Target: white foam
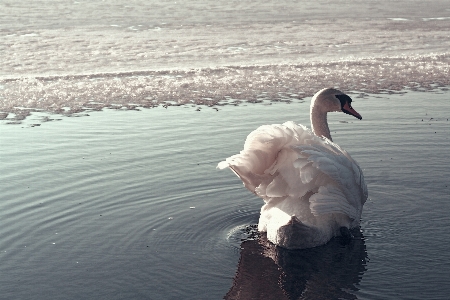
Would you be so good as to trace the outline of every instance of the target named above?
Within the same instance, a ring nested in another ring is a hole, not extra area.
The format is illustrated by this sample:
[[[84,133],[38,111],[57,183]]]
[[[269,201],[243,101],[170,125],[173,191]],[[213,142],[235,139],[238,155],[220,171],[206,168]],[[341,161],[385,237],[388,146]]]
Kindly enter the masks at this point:
[[[409,19],[405,18],[388,18],[389,20],[396,21],[409,21]]]
[[[432,18],[422,18],[423,21],[437,21],[450,20],[450,17],[436,17]]]
[[[207,106],[233,104],[237,101],[259,102],[264,101],[295,101],[311,95],[324,86],[334,86],[346,91],[357,91],[369,93],[381,93],[387,90],[393,91],[408,88],[412,90],[433,89],[450,85],[450,55],[429,55],[409,57],[390,57],[290,65],[243,66],[186,70],[152,71],[125,73],[104,73],[74,76],[24,77],[2,81],[3,89],[0,89],[1,111],[28,114],[30,110],[42,110],[59,113],[70,113],[93,109],[97,110],[107,107],[121,107],[132,109],[139,107],[151,108],[161,104],[169,106],[193,103]],[[66,112],[65,107],[71,108]]]

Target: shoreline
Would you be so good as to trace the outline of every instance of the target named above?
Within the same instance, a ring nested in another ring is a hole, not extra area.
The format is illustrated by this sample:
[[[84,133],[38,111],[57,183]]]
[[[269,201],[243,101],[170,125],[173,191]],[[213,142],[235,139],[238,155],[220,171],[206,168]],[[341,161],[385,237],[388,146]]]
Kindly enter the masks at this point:
[[[312,96],[297,97],[299,96],[290,97],[288,92],[284,96],[281,92],[278,99],[264,98],[257,98],[256,100],[236,99],[228,98],[219,101],[207,100],[196,102],[179,103],[168,101],[152,103],[150,105],[128,104],[107,104],[92,102],[88,102],[84,106],[73,108],[65,107],[56,111],[43,109],[27,108],[15,108],[9,111],[4,111],[0,110],[0,126],[9,125],[24,125],[28,127],[35,127],[48,122],[57,121],[61,121],[68,117],[73,118],[90,116],[90,113],[96,112],[113,111],[137,111],[160,108],[181,107],[190,109],[195,113],[201,112],[206,109],[218,111],[227,106],[245,106],[251,104],[269,105],[281,103],[282,104],[301,103],[308,102]],[[392,95],[401,95],[413,92],[424,93],[433,93],[437,94],[448,93],[450,86],[442,86],[438,85],[427,89],[418,87],[397,90],[381,90],[377,93],[368,93],[364,91],[353,90],[345,92],[354,99],[364,98],[373,96]]]
[[[312,95],[325,86],[335,87],[349,93],[365,93],[372,94],[395,93],[406,91],[430,91],[437,90],[447,91],[450,86],[450,54],[444,53],[425,56],[403,56],[323,62],[315,62],[293,65],[271,65],[237,66],[184,70],[144,71],[67,76],[49,76],[0,80],[0,120],[8,119],[8,115],[16,114],[12,120],[17,122],[25,119],[33,112],[46,112],[50,114],[69,115],[108,108],[133,110],[141,108],[153,108],[161,105],[165,107],[192,104],[211,107],[229,104],[235,105],[242,102],[255,103],[265,101],[288,102],[302,100]]]

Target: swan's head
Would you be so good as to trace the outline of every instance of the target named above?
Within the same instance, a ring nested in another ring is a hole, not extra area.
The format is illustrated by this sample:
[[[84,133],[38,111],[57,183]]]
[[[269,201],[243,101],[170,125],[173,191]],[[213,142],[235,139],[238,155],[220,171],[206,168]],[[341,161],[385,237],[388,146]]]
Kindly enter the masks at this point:
[[[311,108],[314,108],[315,106],[320,107],[320,110],[327,112],[331,112],[336,111],[345,113],[353,116],[361,120],[362,119],[361,115],[354,110],[351,104],[353,100],[349,96],[340,91],[336,89],[330,88],[325,88],[315,94],[312,100],[311,104]]]

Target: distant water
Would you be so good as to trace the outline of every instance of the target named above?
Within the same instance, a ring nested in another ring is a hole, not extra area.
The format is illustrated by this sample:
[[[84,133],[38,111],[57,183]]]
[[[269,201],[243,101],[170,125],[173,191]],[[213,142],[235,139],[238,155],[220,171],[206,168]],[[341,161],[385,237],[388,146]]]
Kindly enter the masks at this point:
[[[117,107],[132,108],[136,106],[152,107],[159,104],[201,103],[211,105],[232,99],[257,101],[260,97],[297,99],[310,96],[325,86],[376,93],[384,90],[427,89],[437,86],[449,86],[450,6],[447,0],[423,1],[297,1],[189,1],[70,1],[1,1],[0,6],[0,99],[0,117],[19,121],[35,109],[69,114],[89,108]]]
[[[449,82],[450,6],[447,1],[254,1],[250,3],[239,1],[5,1],[0,6],[0,299],[228,299],[448,299],[450,223],[448,219],[449,195],[450,101]],[[326,86],[335,86],[350,94],[363,118],[362,122],[340,113],[328,116],[334,140],[353,155],[363,169],[369,189],[369,199],[364,208],[360,230],[355,232],[356,238],[346,246],[338,238],[323,247],[300,251],[285,251],[254,235],[262,200],[248,192],[232,172],[215,170],[218,162],[242,149],[246,135],[257,126],[291,120],[309,126],[309,102],[311,94]]]

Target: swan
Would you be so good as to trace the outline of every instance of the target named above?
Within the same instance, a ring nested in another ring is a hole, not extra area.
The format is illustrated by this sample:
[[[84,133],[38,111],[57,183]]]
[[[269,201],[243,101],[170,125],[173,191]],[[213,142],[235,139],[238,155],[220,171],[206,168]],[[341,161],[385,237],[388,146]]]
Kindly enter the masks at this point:
[[[263,125],[249,134],[241,152],[226,159],[218,164],[217,169],[230,168],[242,181],[246,188],[264,200],[264,204],[261,209],[258,227],[259,232],[267,232],[267,239],[274,244],[289,249],[300,249],[316,247],[325,244],[336,235],[351,238],[350,229],[359,226],[363,206],[368,196],[368,192],[361,169],[348,153],[332,141],[327,121],[327,112],[343,112],[362,120],[362,116],[351,107],[352,100],[349,96],[334,88],[325,88],[316,93],[312,98],[310,108],[311,130],[304,126],[290,121],[281,124]]]

